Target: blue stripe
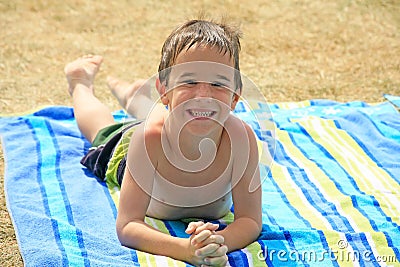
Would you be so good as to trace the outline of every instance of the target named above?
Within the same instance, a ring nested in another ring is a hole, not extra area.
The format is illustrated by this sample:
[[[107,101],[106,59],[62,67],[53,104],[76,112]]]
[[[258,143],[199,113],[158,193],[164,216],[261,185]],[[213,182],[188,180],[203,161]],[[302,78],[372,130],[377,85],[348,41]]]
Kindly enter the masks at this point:
[[[42,173],[41,169],[43,161],[42,158],[42,154],[40,153],[41,149],[41,145],[36,133],[35,128],[29,119],[24,119],[25,123],[32,132],[32,138],[34,139],[35,143],[37,159],[37,181],[39,185],[40,191],[42,197],[44,210],[47,217],[51,219],[51,223],[56,244],[61,254],[62,260],[62,266],[68,266],[69,264],[67,254],[63,245],[61,241],[59,229],[57,221],[52,218],[49,205],[46,190],[42,178]]]
[[[59,183],[54,183],[53,179],[56,163],[55,157],[46,157],[48,155],[56,155],[56,150],[53,143],[48,142],[48,140],[53,138],[49,133],[45,122],[41,119],[33,117],[28,120],[35,130],[35,135],[39,144],[40,149],[37,153],[46,158],[46,161],[41,161],[40,167],[41,177],[41,181],[43,189],[46,194],[47,198],[52,199],[52,201],[48,203],[48,210],[51,217],[59,221],[70,221],[67,210]],[[76,233],[76,228],[66,224],[58,224],[58,232],[66,254],[69,260],[69,264],[74,264],[82,266],[86,264],[85,260],[75,256],[78,254],[82,255],[82,251]],[[72,258],[78,261],[76,262],[71,262]]]
[[[290,251],[294,251],[299,252],[299,255],[302,255],[301,252],[300,252],[297,250],[295,245],[291,237],[291,235],[289,231],[285,231],[283,232],[285,237],[285,238],[287,241],[289,245],[290,249]],[[300,259],[304,266],[308,266],[310,265],[306,263],[302,257],[300,257]]]
[[[352,233],[346,233],[345,236],[347,241],[352,244],[351,246],[354,252],[352,253],[347,254],[346,250],[340,250],[337,256],[338,258],[338,260],[347,260],[348,254],[351,260],[352,258],[353,260],[354,255],[358,255],[364,251],[366,250],[361,250],[359,246],[357,245],[363,245],[359,243],[361,242],[357,242],[357,240],[354,240],[353,235],[355,236],[358,234]],[[356,262],[359,262],[360,266],[365,266],[365,261],[363,260],[359,260]],[[374,265],[372,266],[377,266],[370,260],[369,261]],[[370,249],[371,254],[372,256],[372,252]]]
[[[320,238],[321,243],[323,248],[325,249],[323,250],[328,252],[331,251],[331,250],[328,243],[327,242],[324,234],[322,230],[318,230],[317,232]],[[328,258],[334,267],[339,267],[339,265],[337,261],[332,261],[331,259],[333,255],[332,256],[332,251]],[[325,264],[325,259],[324,262]]]
[[[228,261],[230,265],[235,266],[248,267],[249,265],[247,257],[245,253],[240,250],[236,250],[228,254]]]
[[[55,162],[55,167],[54,165],[55,170],[56,178],[58,182],[64,205],[67,216],[68,222],[70,225],[74,226],[78,243],[78,245],[81,250],[81,256],[83,257],[85,266],[90,266],[90,262],[84,243],[81,230],[75,227],[75,224],[71,207],[68,197],[66,193],[65,186],[61,176],[60,166],[60,162],[61,152],[53,129],[48,120],[46,119],[45,124],[50,135],[52,139],[56,157]]]
[[[365,237],[365,233],[360,233],[360,236],[361,242],[363,245],[365,249],[364,251],[371,251],[372,253],[372,249],[368,241],[366,235]],[[374,255],[372,254],[371,254],[373,261],[376,262],[376,259]],[[378,264],[377,262],[377,266],[380,266],[379,262]]]
[[[170,222],[165,220],[166,221],[163,221],[165,226],[169,232],[171,236],[175,236],[176,237],[177,235],[175,231],[171,225]]]

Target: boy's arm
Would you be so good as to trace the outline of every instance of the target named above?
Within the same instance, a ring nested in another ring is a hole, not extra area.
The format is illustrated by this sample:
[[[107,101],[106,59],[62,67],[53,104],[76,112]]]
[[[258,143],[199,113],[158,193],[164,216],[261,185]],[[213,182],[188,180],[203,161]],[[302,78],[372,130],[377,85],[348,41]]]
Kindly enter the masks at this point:
[[[187,256],[185,252],[187,251],[189,242],[186,239],[178,238],[164,234],[150,226],[144,222],[146,212],[150,201],[150,197],[136,182],[127,168],[125,173],[121,188],[116,226],[118,237],[122,245],[150,253],[168,256],[183,260],[187,260]]]
[[[127,159],[127,165],[121,187],[116,226],[118,237],[121,243],[125,246],[152,253],[169,256],[180,259],[187,259],[185,253],[188,247],[188,242],[184,239],[174,237],[164,234],[148,225],[144,221],[151,198],[155,168],[157,161],[157,151],[153,151],[155,146],[150,147],[146,145],[145,136],[148,143],[157,139],[157,132],[144,132],[145,123],[142,123],[132,135],[128,150]]]
[[[262,225],[261,190],[261,184],[258,163],[258,152],[257,143],[253,132],[248,125],[244,124],[244,135],[247,135],[249,148],[239,147],[247,142],[234,143],[235,137],[231,140],[234,142],[232,146],[240,153],[234,153],[234,166],[240,166],[233,171],[233,177],[238,174],[240,179],[237,183],[233,185],[232,195],[234,207],[234,221],[225,228],[217,233],[223,236],[229,252],[230,251],[243,248],[257,239],[261,231]],[[246,162],[248,166],[245,166],[244,173],[241,169],[239,162]],[[247,150],[250,153],[242,153]],[[243,139],[243,135],[241,135],[241,139]]]

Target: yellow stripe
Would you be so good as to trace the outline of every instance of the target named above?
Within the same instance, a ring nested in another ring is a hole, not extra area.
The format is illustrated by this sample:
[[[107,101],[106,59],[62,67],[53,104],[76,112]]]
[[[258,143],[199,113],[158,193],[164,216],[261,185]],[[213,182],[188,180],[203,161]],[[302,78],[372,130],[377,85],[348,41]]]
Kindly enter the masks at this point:
[[[298,123],[303,126],[316,142],[323,143],[324,147],[329,151],[335,159],[353,178],[361,190],[369,195],[373,195],[380,204],[381,208],[385,211],[385,214],[398,224],[400,223],[400,210],[397,203],[400,203],[398,192],[400,192],[400,185],[391,178],[385,171],[378,167],[374,161],[370,159],[354,140],[344,131],[336,128],[333,121],[324,120],[313,118],[315,119],[298,120]],[[372,183],[363,173],[370,173],[373,178],[381,183],[384,188],[380,190],[376,190],[376,184]],[[393,198],[388,200],[388,195]],[[335,127],[336,131],[331,130]],[[360,161],[362,165],[360,167]]]

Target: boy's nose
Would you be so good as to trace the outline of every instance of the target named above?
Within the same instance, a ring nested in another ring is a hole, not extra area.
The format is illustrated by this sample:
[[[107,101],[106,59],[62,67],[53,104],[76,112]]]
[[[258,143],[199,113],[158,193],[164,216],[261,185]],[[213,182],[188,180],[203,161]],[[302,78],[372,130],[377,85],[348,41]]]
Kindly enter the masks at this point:
[[[196,91],[196,96],[199,97],[210,97],[211,95],[211,86],[210,84],[205,82],[202,82],[198,84],[198,87]]]

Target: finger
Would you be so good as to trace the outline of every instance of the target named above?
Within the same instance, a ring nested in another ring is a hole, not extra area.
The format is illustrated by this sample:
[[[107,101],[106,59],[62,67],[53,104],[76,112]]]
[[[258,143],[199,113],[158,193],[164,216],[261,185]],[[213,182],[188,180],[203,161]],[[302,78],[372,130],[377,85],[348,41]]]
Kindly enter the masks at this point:
[[[208,222],[202,225],[197,227],[195,231],[195,234],[197,234],[201,232],[201,231],[208,230],[214,231],[218,229],[219,225],[217,224],[215,224]]]
[[[200,244],[212,235],[214,233],[208,230],[204,230],[198,234],[194,235],[191,241],[192,245]]]
[[[219,249],[221,246],[219,244],[211,243],[213,244],[209,244],[195,251],[196,256],[202,257],[211,256],[221,256],[224,254],[220,254],[224,251]]]
[[[208,238],[204,240],[200,243],[197,244],[200,246],[204,246],[213,243],[220,244],[220,245],[224,244],[224,237],[221,235],[213,234],[208,237]]]
[[[204,261],[207,265],[208,266],[225,266],[228,260],[227,254],[222,256],[216,257],[206,257],[204,260]]]
[[[204,224],[204,222],[202,221],[199,221],[195,222],[190,222],[187,227],[185,231],[188,234],[190,234],[200,226]]]
[[[225,255],[228,251],[228,249],[226,245],[221,245],[223,246],[219,246],[214,252],[210,252],[209,254],[205,255],[202,256],[209,257],[219,257]]]

